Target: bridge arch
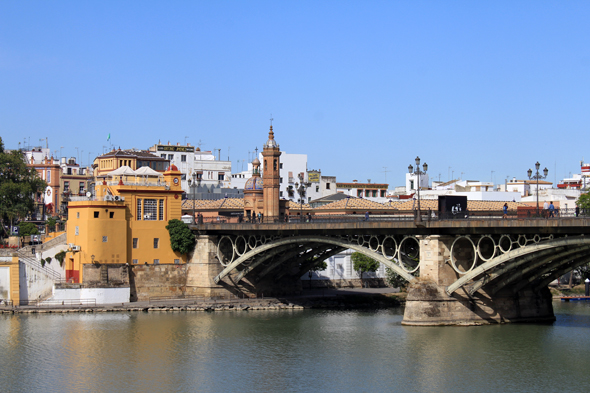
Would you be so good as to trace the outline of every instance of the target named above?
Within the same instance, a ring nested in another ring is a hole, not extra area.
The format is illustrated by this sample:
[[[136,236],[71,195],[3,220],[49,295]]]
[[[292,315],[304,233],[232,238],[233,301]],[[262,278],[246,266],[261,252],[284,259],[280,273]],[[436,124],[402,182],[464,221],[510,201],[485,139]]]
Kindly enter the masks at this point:
[[[214,282],[217,284],[238,267],[261,253],[268,252],[281,247],[296,244],[309,243],[307,244],[332,245],[344,249],[351,249],[367,256],[383,264],[391,269],[407,281],[411,281],[415,278],[404,269],[394,262],[383,256],[382,254],[360,245],[340,238],[321,236],[307,236],[294,236],[272,240],[260,245],[246,252],[225,266],[223,270],[214,278]],[[257,261],[254,261],[252,266],[247,267],[248,271],[252,271],[254,267],[258,266]],[[240,272],[239,279],[243,278],[246,273],[242,274]]]
[[[446,293],[450,296],[459,289],[472,284],[468,291],[471,295],[493,281],[503,278],[491,291],[495,292],[511,283],[516,283],[516,288],[520,289],[533,281],[542,279],[543,282],[552,277],[555,279],[562,266],[572,265],[573,258],[578,262],[576,267],[588,260],[590,256],[584,259],[590,249],[590,238],[581,236],[552,239],[538,243],[538,242],[511,250],[501,255],[492,258],[468,272],[446,288]],[[524,264],[531,265],[523,269]],[[528,272],[535,272],[527,276]],[[577,260],[582,257],[582,261]],[[570,271],[573,266],[569,266]]]

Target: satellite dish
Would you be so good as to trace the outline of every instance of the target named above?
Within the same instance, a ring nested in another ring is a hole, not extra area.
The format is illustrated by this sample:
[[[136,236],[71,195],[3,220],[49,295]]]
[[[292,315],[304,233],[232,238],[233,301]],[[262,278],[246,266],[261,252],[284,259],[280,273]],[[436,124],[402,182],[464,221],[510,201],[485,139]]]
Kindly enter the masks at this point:
[[[86,195],[89,199],[92,195],[90,191],[89,190],[86,194]]]

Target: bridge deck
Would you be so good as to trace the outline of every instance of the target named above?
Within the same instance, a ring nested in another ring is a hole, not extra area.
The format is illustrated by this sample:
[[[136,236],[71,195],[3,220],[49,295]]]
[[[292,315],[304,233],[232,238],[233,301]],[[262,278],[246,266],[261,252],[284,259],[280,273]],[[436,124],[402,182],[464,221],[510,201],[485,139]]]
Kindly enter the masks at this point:
[[[424,221],[418,224],[413,220],[371,220],[325,221],[274,223],[207,223],[196,225],[189,225],[192,230],[200,234],[214,234],[218,233],[242,235],[255,233],[264,234],[296,235],[301,234],[324,234],[328,235],[343,234],[358,234],[364,232],[371,234],[437,235],[498,234],[536,234],[573,235],[590,234],[590,218],[580,218],[526,219],[511,220],[474,218],[468,219]]]

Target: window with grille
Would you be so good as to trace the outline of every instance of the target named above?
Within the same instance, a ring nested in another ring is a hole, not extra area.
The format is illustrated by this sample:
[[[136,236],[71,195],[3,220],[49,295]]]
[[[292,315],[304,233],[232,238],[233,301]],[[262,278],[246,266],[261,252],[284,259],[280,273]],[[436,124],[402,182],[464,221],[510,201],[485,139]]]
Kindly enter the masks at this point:
[[[75,229],[75,236],[78,236],[79,234],[79,226],[76,226]]]
[[[143,199],[139,198],[137,200],[137,216],[136,214],[137,220],[141,220],[142,218],[142,200]]]
[[[159,264],[159,259],[154,259],[153,262],[153,264],[156,264],[154,265]]]
[[[159,248],[159,238],[154,238],[154,243],[153,241],[154,248]]]
[[[98,211],[94,211],[94,218],[99,218],[99,212]]]
[[[174,259],[174,264],[180,264],[180,259]]]
[[[108,242],[108,236],[102,236],[102,242]]]
[[[186,155],[181,155],[181,162],[186,162]]]
[[[64,181],[64,188],[63,192],[69,192],[69,181]]]
[[[138,238],[133,238],[132,243],[133,241],[133,245],[132,245],[134,249],[137,249],[138,247]]]
[[[157,220],[157,200],[155,199],[144,199],[143,219],[146,220]]]
[[[133,259],[132,262],[134,264],[138,264],[138,259]]]
[[[165,200],[161,199],[159,201],[159,205],[158,216],[159,214],[158,220],[163,221],[164,219],[164,201]]]

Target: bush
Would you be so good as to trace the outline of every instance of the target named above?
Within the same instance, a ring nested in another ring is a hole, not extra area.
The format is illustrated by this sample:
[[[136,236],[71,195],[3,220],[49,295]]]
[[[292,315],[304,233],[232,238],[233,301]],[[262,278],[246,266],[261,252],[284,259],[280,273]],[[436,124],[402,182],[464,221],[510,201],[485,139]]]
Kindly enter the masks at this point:
[[[178,252],[182,254],[187,254],[193,251],[196,243],[194,234],[192,233],[187,224],[177,219],[173,219],[168,222],[166,228],[169,232],[170,236],[170,241],[172,250]]]
[[[19,236],[26,236],[35,235],[39,234],[39,231],[37,227],[34,223],[28,222],[22,222],[18,225],[19,229]]]
[[[61,251],[55,255],[55,259],[57,259],[59,263],[60,267],[63,267],[63,262],[65,258],[66,254],[66,252],[65,251]]]

